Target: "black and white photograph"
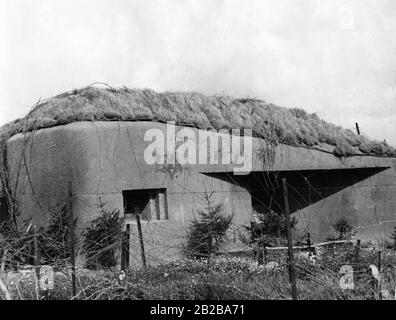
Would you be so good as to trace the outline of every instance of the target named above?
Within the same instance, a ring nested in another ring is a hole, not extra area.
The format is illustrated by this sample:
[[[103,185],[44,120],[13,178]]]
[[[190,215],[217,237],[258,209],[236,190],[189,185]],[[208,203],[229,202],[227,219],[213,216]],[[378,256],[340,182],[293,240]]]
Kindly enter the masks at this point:
[[[311,300],[396,300],[396,0],[387,0],[0,0],[0,300],[54,301],[129,301],[125,305],[142,302],[141,319],[183,318],[197,316],[248,319],[251,302]]]

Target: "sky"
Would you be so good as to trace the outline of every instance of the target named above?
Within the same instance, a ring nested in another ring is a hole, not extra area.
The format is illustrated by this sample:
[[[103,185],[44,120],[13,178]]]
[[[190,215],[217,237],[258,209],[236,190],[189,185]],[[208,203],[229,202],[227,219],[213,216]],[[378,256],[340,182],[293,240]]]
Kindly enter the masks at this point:
[[[97,82],[134,88],[149,88],[159,91],[194,91],[210,94],[257,98],[286,107],[300,107],[342,127],[353,129],[358,121],[362,133],[372,138],[386,141],[396,147],[396,15],[396,0],[386,0],[174,0],[0,0],[0,125],[25,115],[38,100]]]

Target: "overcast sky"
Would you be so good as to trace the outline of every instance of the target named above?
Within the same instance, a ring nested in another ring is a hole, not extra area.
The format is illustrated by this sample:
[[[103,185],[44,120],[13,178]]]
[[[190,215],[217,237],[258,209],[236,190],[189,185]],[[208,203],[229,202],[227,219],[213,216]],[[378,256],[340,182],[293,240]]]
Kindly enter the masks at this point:
[[[270,1],[256,0],[161,0],[157,1],[105,0],[0,0],[0,125],[24,115],[37,100],[96,82],[105,82],[115,86],[125,86],[137,88],[151,88],[157,91],[196,91],[208,94],[225,94],[238,97],[255,97],[287,107],[301,107],[329,121],[352,129],[358,121],[363,132],[371,137],[396,144],[396,0],[276,0]]]

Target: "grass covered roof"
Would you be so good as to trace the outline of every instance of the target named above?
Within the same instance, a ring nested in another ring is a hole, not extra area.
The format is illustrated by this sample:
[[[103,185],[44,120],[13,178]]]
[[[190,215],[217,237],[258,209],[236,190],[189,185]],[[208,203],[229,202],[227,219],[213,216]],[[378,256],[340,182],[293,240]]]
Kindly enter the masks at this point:
[[[253,129],[255,134],[274,144],[280,143],[293,146],[313,147],[318,148],[322,143],[333,146],[333,153],[338,156],[349,156],[360,154],[383,156],[396,156],[396,150],[383,142],[372,141],[351,131],[329,123],[321,119],[315,114],[309,114],[300,109],[290,109],[279,107],[261,100],[251,99],[236,99],[226,96],[208,96],[198,93],[188,93],[170,92],[158,93],[151,90],[143,90],[124,88],[100,88],[91,86],[82,89],[70,91],[40,102],[34,107],[27,116],[7,124],[0,128],[0,139],[4,141],[17,134],[79,121],[131,121],[148,120],[164,122],[173,121],[180,125],[191,125],[204,129],[212,128],[219,129]]]

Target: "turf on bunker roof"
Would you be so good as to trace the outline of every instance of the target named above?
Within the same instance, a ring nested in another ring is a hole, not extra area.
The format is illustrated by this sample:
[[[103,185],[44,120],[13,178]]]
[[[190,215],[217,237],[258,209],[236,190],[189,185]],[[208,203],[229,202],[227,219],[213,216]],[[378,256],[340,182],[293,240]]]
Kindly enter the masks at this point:
[[[208,96],[198,93],[189,93],[169,92],[159,93],[147,89],[143,90],[123,88],[100,88],[90,86],[82,89],[70,91],[42,101],[35,106],[27,116],[7,124],[0,128],[0,139],[3,141],[18,133],[30,132],[35,130],[57,126],[79,121],[130,121],[149,120],[163,122],[174,121],[180,125],[191,125],[203,129],[253,129],[254,133],[270,143],[315,148],[322,144],[333,146],[333,153],[338,156],[366,155],[387,156],[396,157],[396,150],[383,142],[372,141],[363,136],[355,134],[352,130],[342,128],[322,120],[315,114],[309,114],[303,110],[282,108],[264,101],[255,99],[236,99],[226,96]]]

